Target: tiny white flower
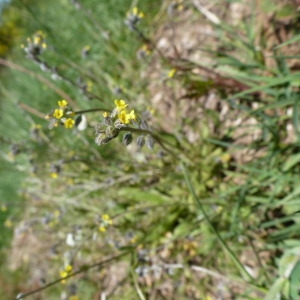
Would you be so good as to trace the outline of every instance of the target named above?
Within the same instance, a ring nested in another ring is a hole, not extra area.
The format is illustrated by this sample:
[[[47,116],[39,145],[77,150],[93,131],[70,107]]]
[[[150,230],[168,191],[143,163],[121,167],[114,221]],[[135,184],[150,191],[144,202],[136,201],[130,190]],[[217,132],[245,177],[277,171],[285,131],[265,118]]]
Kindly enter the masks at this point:
[[[71,247],[74,247],[75,245],[76,244],[72,233],[68,233],[66,239],[66,244]]]

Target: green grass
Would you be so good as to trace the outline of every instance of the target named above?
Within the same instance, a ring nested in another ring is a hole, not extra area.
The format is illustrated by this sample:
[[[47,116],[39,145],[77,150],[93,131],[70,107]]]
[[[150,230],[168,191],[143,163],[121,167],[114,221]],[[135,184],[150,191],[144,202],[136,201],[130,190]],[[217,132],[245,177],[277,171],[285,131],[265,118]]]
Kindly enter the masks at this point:
[[[83,299],[98,297],[104,290],[110,299],[202,299],[218,299],[233,290],[235,299],[296,299],[300,268],[298,255],[299,245],[299,106],[298,102],[299,74],[291,58],[298,59],[292,47],[298,41],[293,8],[278,1],[272,2],[275,21],[268,20],[264,9],[271,6],[269,1],[253,4],[244,20],[234,25],[223,10],[224,4],[232,2],[220,0],[219,6],[212,6],[211,12],[223,17],[218,25],[210,24],[199,8],[188,2],[171,16],[167,13],[178,4],[158,1],[83,1],[79,10],[67,1],[13,1],[3,20],[13,20],[17,29],[14,37],[15,45],[0,63],[6,67],[1,70],[1,164],[0,203],[8,208],[0,213],[1,245],[8,262],[1,267],[0,290],[6,286],[7,299],[15,297],[18,292],[28,293],[28,297],[55,299],[64,291],[71,300],[72,293]],[[212,44],[198,45],[188,51],[200,51],[211,63],[185,56],[173,45],[174,57],[156,49],[164,28],[176,32],[187,20],[211,27],[214,34]],[[120,129],[107,120],[122,120],[120,116],[109,116],[104,125],[106,138],[116,131],[108,144],[96,146],[94,125],[103,121],[103,111],[111,112],[115,106],[113,99],[124,99],[141,119],[150,114],[149,122],[154,130],[131,120]],[[62,126],[48,130],[48,121],[42,117],[57,107],[57,101],[67,97],[72,111],[100,110],[84,113],[88,121],[87,130],[66,129]],[[50,66],[52,72],[43,72],[33,60],[27,59],[20,44],[40,29],[46,36],[47,49],[38,57]],[[151,137],[156,141],[153,151],[144,146],[139,152],[133,147],[126,148],[121,142],[124,132],[132,132],[134,144],[142,136]],[[130,31],[125,24],[126,13],[136,6],[146,14],[138,28],[139,32]],[[276,29],[282,17],[289,18],[290,26],[281,28],[288,38],[276,41]],[[153,86],[165,97],[152,115]],[[137,51],[146,41],[151,52],[144,61],[137,58]],[[65,285],[61,283],[60,274],[68,264],[73,268]],[[214,92],[219,102],[214,109],[205,104]],[[196,132],[199,137],[193,142],[189,141],[185,131]],[[81,55],[87,44],[91,50],[85,58]],[[54,66],[61,79],[53,81]],[[165,75],[174,68],[176,72],[172,79]],[[82,83],[92,85],[92,90],[83,90]],[[4,228],[7,220],[13,220],[12,228]],[[9,249],[12,229],[16,229],[12,245]],[[10,155],[17,147],[20,153]],[[14,261],[14,271],[8,268]],[[262,19],[267,20],[268,31]],[[168,111],[162,109],[167,102]]]

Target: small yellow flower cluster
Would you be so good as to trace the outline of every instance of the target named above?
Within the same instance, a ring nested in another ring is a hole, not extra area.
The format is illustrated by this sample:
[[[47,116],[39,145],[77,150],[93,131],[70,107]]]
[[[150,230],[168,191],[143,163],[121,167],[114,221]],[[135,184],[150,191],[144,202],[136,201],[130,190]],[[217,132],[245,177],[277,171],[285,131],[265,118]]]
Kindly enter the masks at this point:
[[[44,49],[48,48],[47,47],[47,44],[45,42],[45,37],[46,37],[43,31],[40,30],[36,32],[33,36],[33,44],[38,45],[39,45]]]
[[[133,31],[137,29],[137,26],[139,22],[140,22],[143,17],[144,19],[144,14],[141,10],[140,12],[137,7],[133,7],[133,9],[127,13],[127,17],[125,23]]]
[[[133,7],[131,14],[141,19],[144,18],[144,14],[141,10],[140,12],[137,7]]]
[[[67,128],[69,129],[74,127],[75,123],[75,121],[72,117],[75,115],[73,111],[69,108],[68,103],[65,99],[58,101],[58,108],[55,109],[45,117],[50,121],[49,128],[52,129],[53,127],[57,127],[60,125],[64,125],[66,129]]]
[[[177,6],[177,10],[180,11],[184,10],[184,7],[183,0],[179,0],[175,1]]]
[[[47,45],[45,41],[45,34],[41,31],[37,31],[32,37],[28,37],[27,39],[27,43],[26,47],[23,43],[21,46],[30,58],[35,58],[39,56],[47,47]]]
[[[176,1],[172,1],[168,7],[168,9],[167,10],[169,15],[171,16],[175,13],[178,12],[182,12],[185,8],[184,1],[182,0],[174,0]]]
[[[199,246],[198,242],[194,240],[187,239],[183,241],[183,250],[185,250],[191,258],[192,257],[193,257],[197,255],[197,250],[199,247]]]
[[[82,59],[83,57],[84,59],[88,57],[89,54],[91,49],[90,45],[85,45],[87,46],[84,46],[81,52]]]
[[[119,119],[122,124],[129,124],[131,120],[135,121],[137,117],[136,116],[134,110],[131,110],[128,114],[127,108],[128,104],[123,100],[115,100],[115,102],[117,113]]]
[[[60,276],[60,277],[64,279],[65,278],[69,275],[70,275],[73,269],[73,267],[71,265],[67,265],[64,269],[59,272]],[[66,284],[66,280],[65,280],[60,281],[64,284],[65,282]]]
[[[140,119],[137,115],[134,110],[128,110],[128,104],[123,100],[114,100],[115,107],[111,113],[105,112],[103,114],[104,119],[102,123],[97,124],[95,128],[96,132],[96,137],[95,142],[99,145],[105,144],[118,136],[121,131],[126,131],[126,127],[129,129],[133,127],[127,125],[131,125],[134,127],[138,127],[140,123]],[[127,139],[128,141],[128,136]]]
[[[108,226],[113,225],[113,221],[112,220],[108,214],[103,214],[101,218],[100,226],[98,227],[99,231],[105,233],[108,227]]]
[[[144,59],[152,53],[152,50],[150,45],[148,44],[144,44],[138,49],[137,53],[137,57],[140,59]]]

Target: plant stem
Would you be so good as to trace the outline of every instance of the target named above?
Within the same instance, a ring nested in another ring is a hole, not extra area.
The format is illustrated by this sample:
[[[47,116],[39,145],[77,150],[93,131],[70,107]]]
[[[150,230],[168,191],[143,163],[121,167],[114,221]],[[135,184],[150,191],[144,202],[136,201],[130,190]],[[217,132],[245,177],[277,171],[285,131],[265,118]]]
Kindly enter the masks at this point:
[[[66,99],[74,108],[76,105],[76,104],[74,100],[66,93],[64,91],[57,87],[51,82],[49,80],[38,74],[21,66],[14,63],[0,58],[0,65],[3,65],[9,68],[17,70],[29,75],[37,79],[41,82],[45,84],[51,89],[54,91],[64,99]]]
[[[85,272],[90,269],[96,267],[102,266],[112,261],[120,258],[130,253],[128,250],[127,252],[125,252],[107,259],[96,263],[91,265],[83,266],[77,271],[70,274],[62,278],[60,278],[49,283],[39,288],[27,293],[21,294],[16,297],[16,300],[24,299],[25,298],[31,295],[44,290],[58,283],[81,273]]]
[[[236,256],[233,251],[229,248],[225,241],[220,234],[213,224],[210,220],[202,204],[195,191],[188,172],[184,164],[181,161],[181,166],[186,183],[190,191],[197,206],[198,206],[202,213],[206,221],[214,233],[221,244],[228,253],[231,258],[236,265],[239,270],[241,274],[247,281],[252,282],[254,281],[253,277],[251,276],[240,261]]]
[[[109,111],[108,109],[100,108],[93,108],[95,109],[90,109],[78,111],[74,111],[75,114],[80,114],[92,112],[102,111],[104,112]]]

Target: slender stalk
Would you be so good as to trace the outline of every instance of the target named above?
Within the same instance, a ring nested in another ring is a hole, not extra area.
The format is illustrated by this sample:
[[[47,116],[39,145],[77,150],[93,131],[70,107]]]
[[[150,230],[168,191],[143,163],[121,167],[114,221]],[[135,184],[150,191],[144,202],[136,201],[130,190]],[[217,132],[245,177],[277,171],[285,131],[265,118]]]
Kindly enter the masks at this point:
[[[133,281],[136,292],[140,300],[146,300],[146,299],[136,279],[136,276],[133,270],[132,269],[131,267],[130,272],[131,276]]]
[[[75,102],[69,95],[59,88],[57,87],[51,82],[42,76],[37,74],[36,73],[21,66],[14,63],[0,58],[0,65],[3,65],[12,69],[14,69],[20,71],[33,77],[37,79],[41,82],[45,84],[59,95],[64,99],[65,99],[74,107],[76,107],[76,103]]]
[[[44,114],[37,110],[23,103],[19,103],[19,107],[28,112],[40,118],[45,119],[45,114]]]
[[[264,275],[268,283],[271,284],[271,281],[269,275],[267,271],[263,265],[263,264],[256,250],[255,246],[251,237],[248,237],[248,240],[250,245],[257,260],[258,264]]]
[[[151,49],[155,50],[163,61],[165,62],[169,62],[169,60],[161,51],[151,39],[145,36],[143,32],[136,27],[134,27],[134,31],[136,32],[138,38],[144,43],[148,45],[150,45]]]
[[[106,112],[110,110],[103,108],[93,108],[95,109],[90,109],[78,111],[74,111],[75,114],[80,114],[92,112],[94,112],[101,111]]]
[[[128,250],[127,252],[125,252],[107,259],[96,263],[91,265],[83,266],[77,271],[74,272],[62,278],[60,278],[49,283],[39,288],[29,292],[28,293],[20,294],[16,297],[16,300],[24,299],[25,298],[36,293],[44,290],[60,282],[75,276],[76,275],[77,275],[95,267],[103,266],[104,265],[110,262],[118,259],[130,253]]]
[[[204,208],[194,189],[193,185],[191,182],[189,174],[184,164],[182,163],[181,162],[181,166],[186,183],[190,191],[197,206],[198,206],[202,213],[206,221],[216,236],[220,243],[223,247],[228,253],[231,258],[236,265],[240,272],[243,277],[243,278],[248,279],[246,280],[253,283],[254,279],[248,272],[240,261],[236,256],[233,251],[229,248],[225,241],[222,237],[218,231],[214,226]]]

